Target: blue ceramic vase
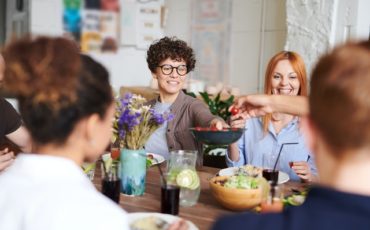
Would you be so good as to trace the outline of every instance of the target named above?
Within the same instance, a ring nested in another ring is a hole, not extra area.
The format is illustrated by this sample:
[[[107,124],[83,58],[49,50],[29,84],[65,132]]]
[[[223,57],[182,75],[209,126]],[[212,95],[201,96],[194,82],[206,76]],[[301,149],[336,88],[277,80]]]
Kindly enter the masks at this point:
[[[122,184],[121,188],[121,192],[128,195],[138,196],[143,195],[145,190],[146,172],[146,153],[144,149],[136,150],[125,149],[121,149],[120,155],[121,169],[121,180]]]

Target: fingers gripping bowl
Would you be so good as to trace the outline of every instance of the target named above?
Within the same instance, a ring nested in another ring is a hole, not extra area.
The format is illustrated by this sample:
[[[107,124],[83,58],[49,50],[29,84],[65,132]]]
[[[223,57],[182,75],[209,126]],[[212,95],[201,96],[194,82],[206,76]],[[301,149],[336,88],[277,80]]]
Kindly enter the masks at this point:
[[[240,139],[240,138],[243,134],[245,130],[246,129],[240,128],[225,128],[221,130],[217,130],[216,128],[214,128],[194,127],[196,128],[190,128],[190,130],[195,138],[197,140],[205,144],[212,145],[228,145],[233,143]]]

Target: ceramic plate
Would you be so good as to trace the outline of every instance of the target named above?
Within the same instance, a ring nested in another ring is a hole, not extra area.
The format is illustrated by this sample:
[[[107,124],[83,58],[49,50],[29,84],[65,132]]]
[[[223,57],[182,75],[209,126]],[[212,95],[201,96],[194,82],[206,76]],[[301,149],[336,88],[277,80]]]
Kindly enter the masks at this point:
[[[220,170],[218,174],[221,176],[229,176],[234,175],[238,167],[228,167],[230,168],[225,168]],[[284,172],[280,171],[279,170],[278,184],[282,184],[288,181],[289,181],[290,178],[288,174]]]
[[[144,218],[146,217],[153,216],[165,220],[163,221],[168,221],[166,222],[171,223],[179,219],[179,217],[167,214],[147,212],[137,212],[135,213],[128,213],[128,218],[130,226],[131,224],[131,223],[138,219]],[[188,230],[199,230],[192,222],[187,220],[187,222],[189,226]]]
[[[164,157],[158,154],[152,153],[145,153],[148,155],[150,154],[154,156],[152,157],[156,160],[152,160],[152,166],[158,164],[160,164],[165,161]]]

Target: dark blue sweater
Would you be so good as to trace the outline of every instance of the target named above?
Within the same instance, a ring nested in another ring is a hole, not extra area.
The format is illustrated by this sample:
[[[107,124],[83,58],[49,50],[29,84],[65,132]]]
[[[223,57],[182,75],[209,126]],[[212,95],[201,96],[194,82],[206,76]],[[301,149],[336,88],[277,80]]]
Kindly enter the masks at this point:
[[[215,223],[212,229],[217,230],[235,229],[282,230],[298,229],[299,230],[325,230],[329,229],[340,230],[370,230],[370,196],[364,196],[341,192],[332,189],[321,187],[313,187],[310,191],[304,204],[297,207],[290,207],[286,209],[281,213],[262,214],[250,213],[245,213],[227,216],[220,219]]]

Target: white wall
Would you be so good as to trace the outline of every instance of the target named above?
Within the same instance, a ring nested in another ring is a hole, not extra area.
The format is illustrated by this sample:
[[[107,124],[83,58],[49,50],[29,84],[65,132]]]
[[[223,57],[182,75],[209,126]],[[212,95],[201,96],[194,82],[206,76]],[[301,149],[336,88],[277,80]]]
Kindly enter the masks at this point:
[[[350,38],[365,38],[369,37],[370,17],[368,11],[370,4],[370,0],[233,0],[232,5],[230,61],[230,84],[240,88],[242,93],[253,93],[262,91],[266,64],[270,57],[277,52],[283,50],[286,42],[286,49],[295,50],[302,54],[310,69],[312,65],[316,61],[318,56],[330,46],[339,42],[339,34],[343,35],[343,28],[350,28]],[[146,51],[132,48],[121,48],[117,54],[97,54],[93,56],[104,64],[110,72],[113,86],[117,88],[122,85],[129,86],[139,85],[144,86],[149,85],[151,76],[146,64]],[[31,31],[36,34],[62,35],[62,0],[31,0]],[[190,43],[191,33],[190,29],[191,17],[191,0],[164,0],[168,10],[168,20],[164,31],[166,35],[176,36]],[[326,13],[331,15],[328,20],[324,20],[314,26],[316,30],[305,30],[316,16],[315,13],[322,13],[324,18]],[[302,15],[294,8],[286,17],[286,1],[288,10],[291,5],[299,5],[298,9],[303,8],[308,8],[312,15]],[[298,30],[288,30],[288,36],[286,24],[295,26]],[[328,30],[324,30],[328,24],[333,23]],[[314,43],[312,39],[320,41],[323,43]],[[296,34],[307,36],[304,39]],[[338,8],[333,6],[344,6]]]
[[[370,0],[287,0],[287,16],[288,34],[285,48],[295,50],[302,55],[306,63],[309,74],[320,56],[331,48],[348,40],[369,39],[370,27]]]
[[[285,15],[285,0],[232,0],[232,6],[230,56],[230,79],[223,80],[230,83],[234,87],[239,87],[242,93],[254,93],[263,90],[264,72],[267,62],[272,55],[283,49],[285,42],[286,34]],[[190,28],[191,18],[191,0],[167,0],[166,2],[169,9],[167,27],[164,32],[168,35],[173,35],[190,42],[191,34]]]
[[[148,86],[151,79],[151,75],[146,63],[146,52],[143,50],[139,50],[130,47],[122,48],[115,54],[90,54],[107,67],[111,76],[111,83],[116,90],[123,85],[127,86],[142,85]],[[62,0],[33,0],[31,3],[31,32],[35,34],[52,35],[62,35],[63,31],[62,13],[63,9]]]
[[[243,93],[250,92],[256,92],[261,81],[260,78],[263,74],[265,60],[273,53],[282,49],[285,39],[285,13],[284,0],[233,0],[233,7],[230,62],[231,76],[229,80],[232,86],[236,86],[240,88]],[[113,86],[117,88],[122,85],[128,86],[141,85],[149,85],[151,77],[150,72],[146,66],[146,51],[132,48],[121,48],[117,54],[91,54],[98,60],[104,64],[110,72]],[[36,34],[57,35],[62,34],[62,0],[33,0],[31,4],[31,31]],[[176,36],[190,43],[191,33],[190,29],[191,5],[191,0],[166,0],[166,5],[168,8],[168,18],[165,29],[165,35]],[[265,11],[264,20],[262,25],[262,18],[263,8]],[[260,34],[261,29],[264,35]]]

